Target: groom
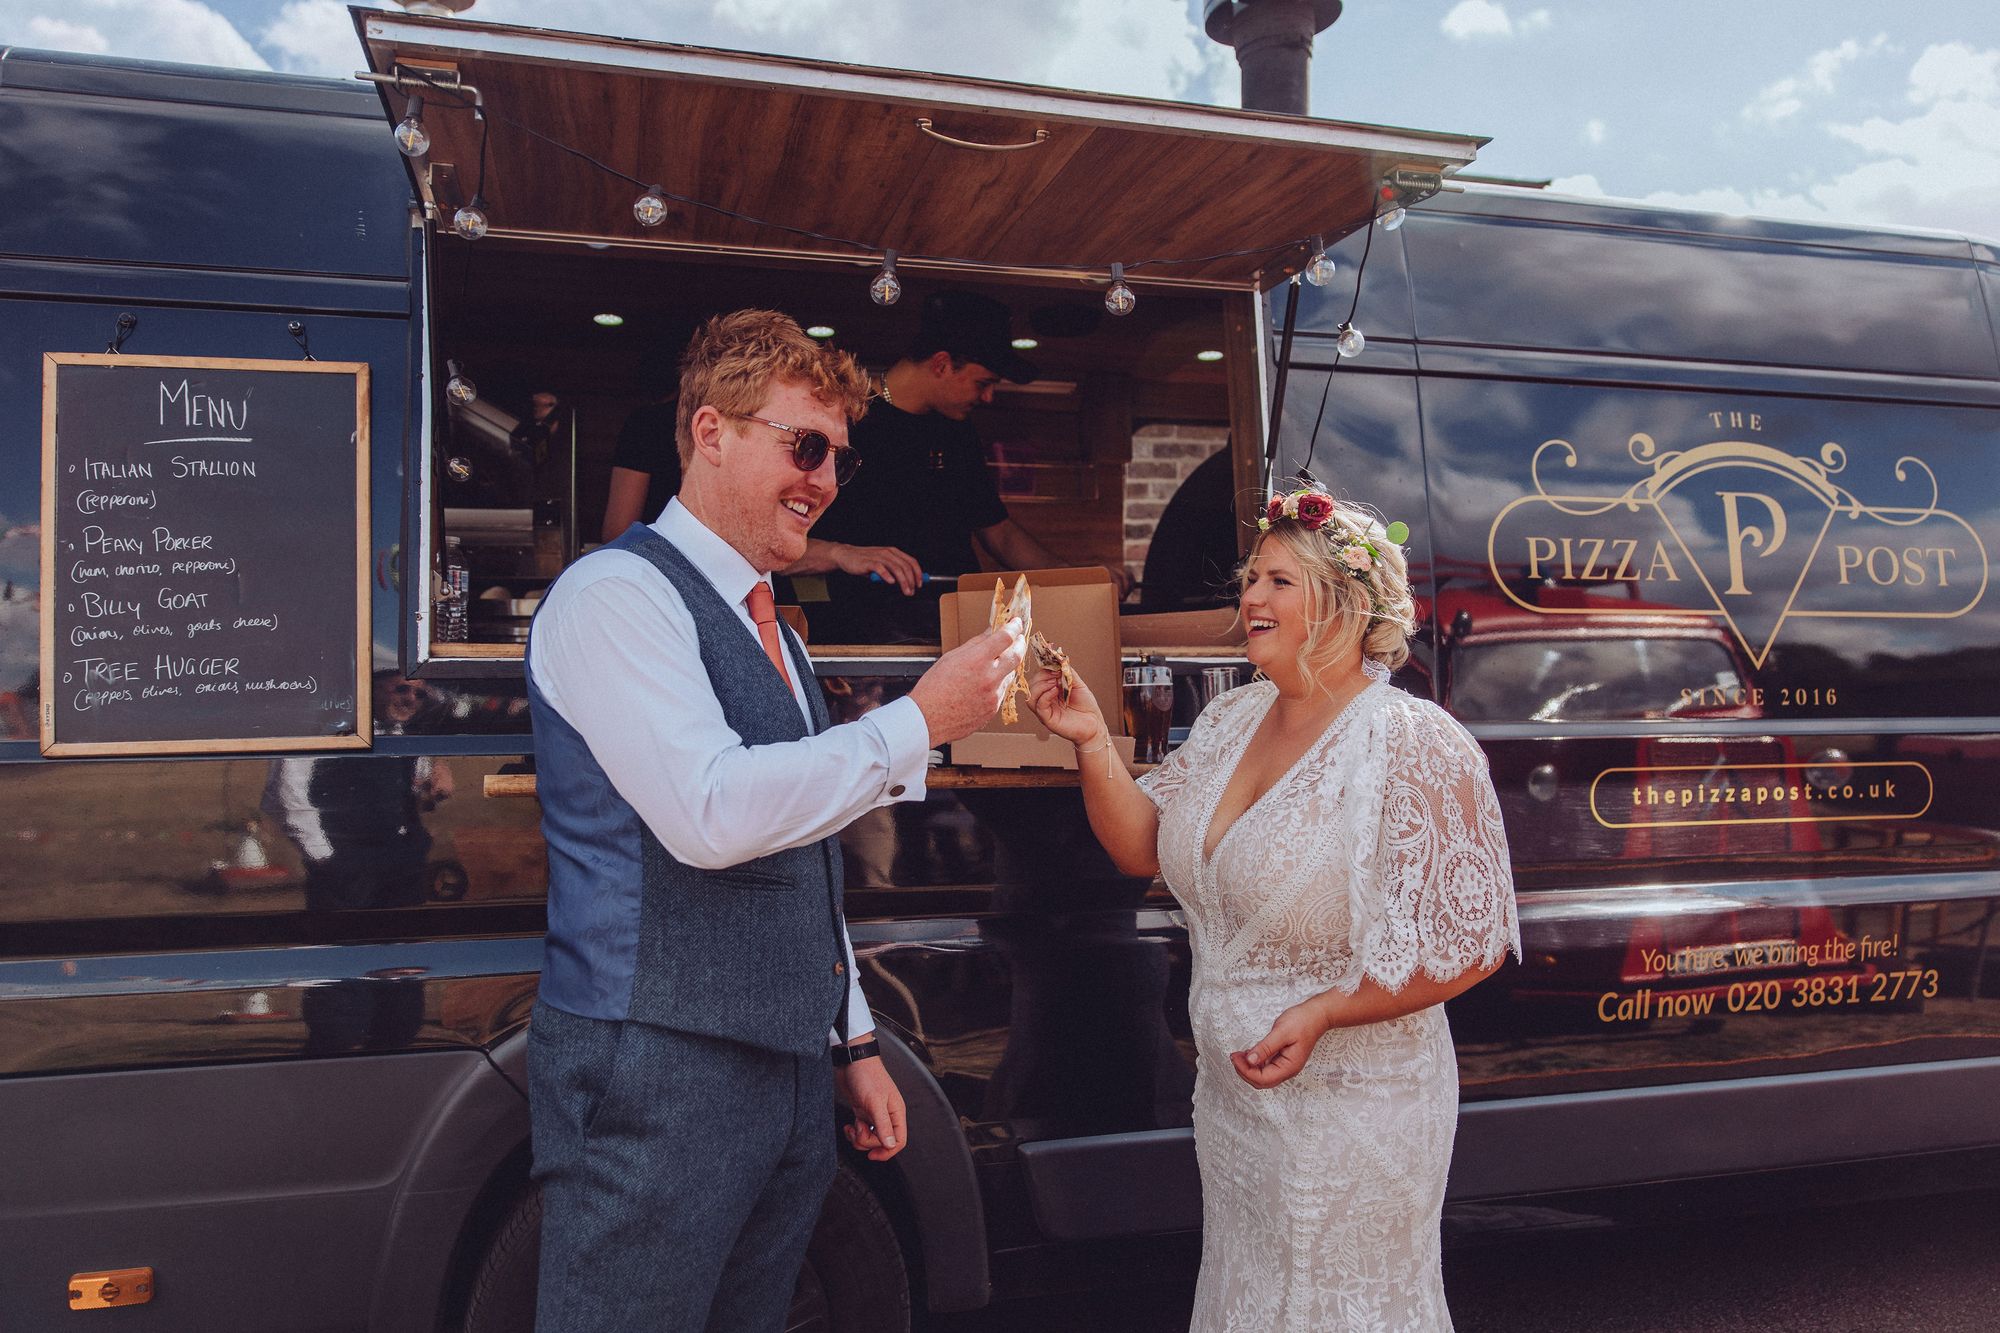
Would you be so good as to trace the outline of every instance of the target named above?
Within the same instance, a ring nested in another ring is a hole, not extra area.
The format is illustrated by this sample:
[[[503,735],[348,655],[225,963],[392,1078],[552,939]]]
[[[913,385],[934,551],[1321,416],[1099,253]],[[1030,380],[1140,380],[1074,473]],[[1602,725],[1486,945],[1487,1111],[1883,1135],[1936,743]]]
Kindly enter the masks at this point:
[[[927,751],[982,726],[1024,650],[1015,624],[945,653],[904,699],[832,728],[808,656],[774,613],[768,574],[801,558],[809,530],[848,473],[847,427],[865,411],[868,384],[850,356],[816,343],[781,313],[742,311],[708,321],[683,356],[677,428],[683,487],[659,518],[577,561],[546,594],[527,649],[527,678],[550,870],[548,945],[528,1043],[534,1174],[544,1190],[538,1330],[778,1330],[835,1162],[828,1115],[836,1091],[854,1112],[847,1139],[878,1162],[903,1148],[904,1102],[881,1063],[842,916],[839,829],[871,808],[924,798]]]

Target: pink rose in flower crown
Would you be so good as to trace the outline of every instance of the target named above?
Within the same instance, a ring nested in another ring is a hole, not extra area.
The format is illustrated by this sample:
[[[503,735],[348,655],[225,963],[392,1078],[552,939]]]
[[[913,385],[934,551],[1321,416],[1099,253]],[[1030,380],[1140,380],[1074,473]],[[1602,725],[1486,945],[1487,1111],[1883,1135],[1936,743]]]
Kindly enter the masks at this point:
[[[1335,510],[1330,496],[1319,492],[1306,492],[1297,498],[1297,519],[1309,530],[1316,530],[1330,520]]]
[[[1340,553],[1341,561],[1351,570],[1357,573],[1367,573],[1373,569],[1373,560],[1367,548],[1362,545],[1357,544],[1344,547]]]

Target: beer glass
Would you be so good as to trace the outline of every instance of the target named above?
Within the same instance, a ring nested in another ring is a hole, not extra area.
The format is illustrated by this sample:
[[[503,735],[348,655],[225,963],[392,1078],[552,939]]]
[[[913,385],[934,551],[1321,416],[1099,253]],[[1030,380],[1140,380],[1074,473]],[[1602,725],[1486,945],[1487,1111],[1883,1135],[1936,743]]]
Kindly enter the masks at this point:
[[[1173,686],[1171,669],[1163,663],[1149,663],[1125,667],[1123,675],[1122,709],[1125,728],[1134,741],[1134,761],[1143,764],[1157,764],[1165,758],[1173,705]]]

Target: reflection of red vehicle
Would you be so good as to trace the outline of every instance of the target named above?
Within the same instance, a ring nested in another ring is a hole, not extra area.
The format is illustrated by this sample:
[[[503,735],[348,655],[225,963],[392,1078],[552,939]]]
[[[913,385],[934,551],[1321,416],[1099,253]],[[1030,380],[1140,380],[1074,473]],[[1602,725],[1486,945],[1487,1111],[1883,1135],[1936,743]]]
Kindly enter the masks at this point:
[[[1587,863],[1728,858],[1753,853],[1818,851],[1821,843],[1798,777],[1792,743],[1783,736],[1702,733],[1700,722],[1757,720],[1764,714],[1748,666],[1734,638],[1713,617],[1585,595],[1574,588],[1546,588],[1535,593],[1550,613],[1532,611],[1498,595],[1447,590],[1439,599],[1440,691],[1445,707],[1467,724],[1545,724],[1531,740],[1489,742],[1487,748],[1518,869],[1585,870]],[[1683,812],[1679,794],[1689,788],[1748,787],[1755,801],[1705,800],[1701,811]],[[1636,735],[1651,721],[1662,734]]]
[[[1748,664],[1727,628],[1709,616],[1586,595],[1573,588],[1543,588],[1534,593],[1554,614],[1533,611],[1492,593],[1445,593],[1440,599],[1440,694],[1456,717],[1482,728],[1520,885],[1530,888],[1596,885],[1613,864],[1626,885],[1651,874],[1663,881],[1735,880],[1742,860],[1821,850],[1801,769],[1789,738],[1703,725],[1754,722],[1764,716]],[[1831,913],[1823,908],[1755,908],[1725,894],[1708,904],[1684,891],[1657,897],[1629,888],[1551,919],[1524,918],[1526,957],[1508,992],[1513,998],[1554,1002],[1577,1017],[1601,1000],[1626,1010],[1596,1016],[1606,1022],[1723,1014],[1733,986],[1801,976],[1870,976],[1873,968],[1827,965],[1847,950]],[[1497,724],[1531,731],[1522,737],[1492,736]]]

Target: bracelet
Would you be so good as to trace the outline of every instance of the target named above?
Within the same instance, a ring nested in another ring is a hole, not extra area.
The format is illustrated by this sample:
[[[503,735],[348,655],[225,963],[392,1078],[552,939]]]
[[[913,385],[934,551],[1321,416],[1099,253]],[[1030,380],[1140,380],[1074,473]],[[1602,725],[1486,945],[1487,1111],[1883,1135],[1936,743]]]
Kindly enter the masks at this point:
[[[871,1039],[849,1045],[836,1045],[830,1048],[832,1062],[835,1066],[846,1067],[862,1060],[880,1057],[881,1051],[879,1040]]]
[[[1110,744],[1110,737],[1108,729],[1103,734],[1102,739],[1098,745],[1087,747],[1076,745],[1076,752],[1080,755],[1091,754],[1107,748]]]

